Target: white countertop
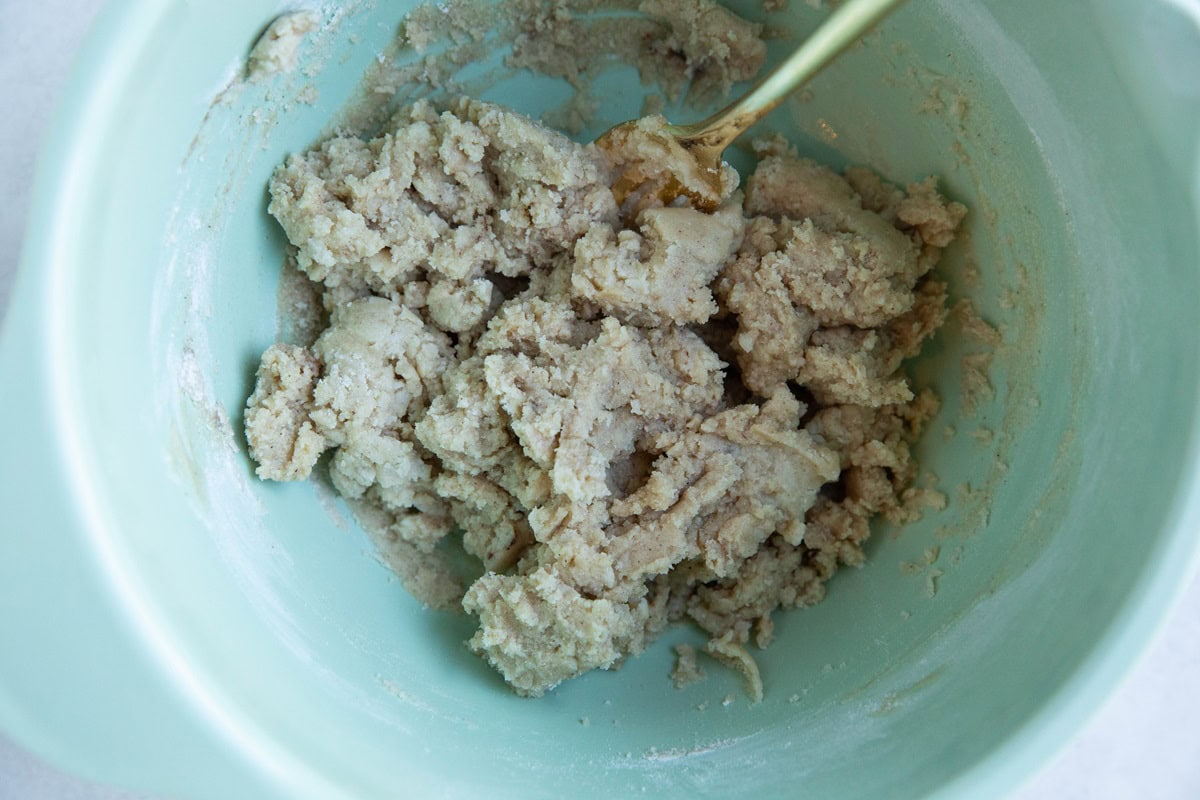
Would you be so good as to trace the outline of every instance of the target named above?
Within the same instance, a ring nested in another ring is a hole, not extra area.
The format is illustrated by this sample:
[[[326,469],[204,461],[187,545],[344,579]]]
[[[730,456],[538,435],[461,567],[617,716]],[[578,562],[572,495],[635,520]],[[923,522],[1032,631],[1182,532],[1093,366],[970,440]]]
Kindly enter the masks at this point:
[[[1193,800],[1200,797],[1200,575],[1193,578],[1152,646],[1113,696],[1055,758],[1013,795],[1013,800]],[[22,236],[35,157],[58,93],[76,51],[102,0],[0,0],[0,86],[6,112],[0,118],[0,190],[5,193],[0,215],[0,318],[8,302]],[[91,784],[63,772],[24,751],[0,732],[0,800],[134,800],[142,796]]]

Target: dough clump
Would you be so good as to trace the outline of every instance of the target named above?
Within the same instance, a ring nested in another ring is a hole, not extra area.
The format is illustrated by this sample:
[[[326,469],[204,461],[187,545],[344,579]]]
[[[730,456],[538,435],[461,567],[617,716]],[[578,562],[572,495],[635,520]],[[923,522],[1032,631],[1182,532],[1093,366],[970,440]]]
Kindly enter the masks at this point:
[[[691,619],[712,637],[706,653],[744,672],[753,695],[761,696],[762,681],[747,646],[770,644],[773,611],[817,602],[839,564],[860,565],[871,518],[911,519],[920,503],[910,445],[937,406],[932,394],[913,390],[900,367],[945,320],[946,286],[928,274],[966,211],[940,196],[932,180],[900,190],[859,169],[844,176],[797,156],[779,141],[763,143],[743,196],[731,181],[716,213],[646,202],[619,208],[610,187],[620,156],[584,145],[498,106],[463,98],[442,112],[423,101],[401,111],[376,139],[334,138],[280,166],[270,184],[270,209],[294,247],[295,264],[319,289],[328,324],[311,344],[276,344],[265,352],[246,414],[246,433],[259,476],[273,480],[304,480],[327,451],[330,478],[408,587],[430,606],[463,608],[480,621],[471,643],[520,694],[536,696],[587,670],[612,668],[644,648],[673,620]],[[447,552],[452,539],[480,562],[481,574],[462,577]]]
[[[308,10],[285,13],[273,20],[252,48],[247,61],[247,74],[250,81],[261,81],[276,75],[292,72],[297,66],[299,48],[306,35],[319,27],[321,23],[321,15],[315,11]]]

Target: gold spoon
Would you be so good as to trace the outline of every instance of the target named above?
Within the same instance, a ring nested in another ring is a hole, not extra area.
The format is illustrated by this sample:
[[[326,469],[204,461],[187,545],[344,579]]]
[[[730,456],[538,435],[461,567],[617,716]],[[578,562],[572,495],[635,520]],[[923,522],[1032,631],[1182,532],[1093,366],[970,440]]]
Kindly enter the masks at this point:
[[[663,124],[651,129],[644,120],[624,121],[596,139],[596,145],[615,154],[622,171],[612,187],[618,203],[623,205],[626,199],[656,177],[655,193],[664,205],[681,196],[687,196],[698,209],[712,211],[718,206],[722,192],[722,153],[733,141],[864,35],[906,0],[846,0],[785,60],[740,98],[706,119],[689,125]],[[621,165],[621,151],[637,154]]]

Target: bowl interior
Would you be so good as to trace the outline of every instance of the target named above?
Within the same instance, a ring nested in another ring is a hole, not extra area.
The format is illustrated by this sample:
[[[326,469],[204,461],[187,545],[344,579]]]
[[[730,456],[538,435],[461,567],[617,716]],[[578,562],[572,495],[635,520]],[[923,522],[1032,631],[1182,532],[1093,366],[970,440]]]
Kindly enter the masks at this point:
[[[1167,555],[1180,514],[1179,489],[1191,475],[1197,377],[1193,346],[1181,358],[1176,331],[1191,330],[1198,292],[1194,145],[1179,134],[1177,18],[1169,3],[914,2],[764,123],[813,157],[840,165],[864,163],[899,183],[938,173],[948,194],[971,207],[966,236],[941,267],[956,299],[966,298],[1003,333],[989,373],[992,390],[974,404],[964,403],[962,357],[987,349],[952,321],[913,368],[915,381],[936,388],[944,404],[919,449],[928,479],[948,494],[950,506],[902,529],[878,526],[864,568],[841,572],[818,607],[777,615],[777,643],[757,655],[767,689],[763,704],[748,705],[736,676],[710,664],[707,680],[678,691],[669,683],[673,643],[700,639],[682,626],[617,671],[587,675],[536,701],[517,699],[465,645],[471,619],[422,609],[391,576],[339,501],[321,484],[269,485],[254,479],[240,430],[258,356],[277,336],[276,298],[285,240],[266,212],[265,184],[275,164],[319,139],[411,3],[347,2],[302,48],[316,68],[249,85],[236,80],[244,54],[279,6],[272,0],[141,3],[147,34],[75,189],[89,214],[61,262],[69,400],[114,562],[170,647],[192,664],[206,701],[225,708],[283,792],[380,796],[404,788],[468,795],[482,790],[523,797],[632,791],[727,796],[737,790],[781,794],[800,786],[818,797],[916,797],[967,779],[978,790],[1002,784],[1032,757],[1010,743],[1080,680]],[[538,116],[569,98],[563,83],[475,66],[468,76],[482,96]],[[631,69],[613,68],[595,84],[601,110],[583,138],[638,113],[645,91]],[[777,28],[773,59],[818,23],[822,13],[796,1],[788,11],[764,16],[757,4],[733,5]]]

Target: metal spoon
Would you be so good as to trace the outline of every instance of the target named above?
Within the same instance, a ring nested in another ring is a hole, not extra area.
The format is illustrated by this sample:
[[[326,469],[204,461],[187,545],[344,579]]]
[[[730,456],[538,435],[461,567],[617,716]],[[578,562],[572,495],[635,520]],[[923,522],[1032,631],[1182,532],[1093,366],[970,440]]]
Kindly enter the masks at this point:
[[[722,153],[738,137],[870,30],[906,0],[846,0],[785,60],[744,95],[705,120],[687,125],[664,124],[650,134],[658,139],[657,144],[673,167],[692,174],[693,164],[699,169],[691,177],[697,177],[705,186],[698,191],[694,181],[675,175],[662,182],[655,193],[665,205],[680,196],[687,196],[697,208],[712,211],[720,201]],[[617,125],[596,140],[597,146],[614,151],[622,149],[631,137],[648,135],[646,128],[634,120]],[[649,175],[643,166],[626,164],[612,188],[619,204],[643,185]]]

